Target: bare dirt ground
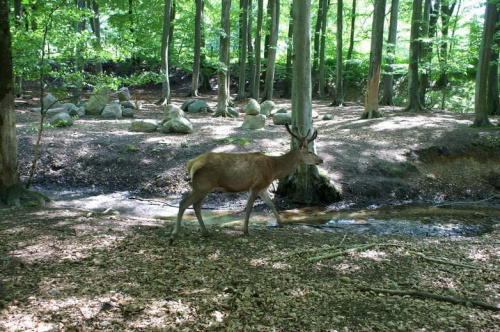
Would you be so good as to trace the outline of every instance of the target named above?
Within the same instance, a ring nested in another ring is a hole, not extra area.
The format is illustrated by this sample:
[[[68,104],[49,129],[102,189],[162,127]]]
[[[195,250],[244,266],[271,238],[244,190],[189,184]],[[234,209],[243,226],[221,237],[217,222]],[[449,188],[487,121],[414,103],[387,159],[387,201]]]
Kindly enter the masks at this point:
[[[393,208],[406,203],[432,204],[438,209],[442,206],[470,206],[470,214],[446,217],[450,223],[488,224],[488,232],[479,237],[419,237],[403,235],[371,235],[329,231],[312,227],[252,228],[248,237],[241,236],[241,228],[210,226],[212,237],[200,239],[197,226],[187,226],[178,241],[169,246],[168,234],[172,228],[172,218],[117,214],[114,210],[97,211],[51,204],[47,207],[0,208],[0,330],[59,331],[362,331],[496,331],[500,329],[500,287],[498,282],[500,255],[499,197],[500,185],[500,129],[469,129],[474,115],[443,112],[416,114],[386,107],[382,119],[359,120],[363,107],[354,105],[332,109],[325,100],[313,106],[321,115],[314,123],[319,133],[315,148],[326,162],[319,168],[341,192],[342,201],[327,203],[323,210]],[[123,191],[164,198],[164,209],[174,209],[181,196],[189,191],[184,169],[186,161],[206,151],[283,153],[289,148],[289,137],[282,126],[273,126],[271,120],[263,131],[240,130],[241,119],[212,118],[208,115],[189,115],[196,131],[190,135],[128,132],[131,120],[79,119],[69,128],[46,128],[34,187],[38,189],[62,191],[81,190],[97,193]],[[22,179],[26,178],[33,152],[38,116],[28,110],[37,102],[32,100],[17,110],[19,150]],[[208,197],[206,206],[243,211],[246,195],[215,193]],[[138,97],[145,105],[134,118],[162,119],[162,108],[152,104],[158,95],[139,90]],[[297,206],[283,197],[274,197],[281,209],[292,209]],[[266,207],[257,202],[257,213],[273,217]],[[277,106],[290,108],[289,100],[276,100]],[[333,121],[320,120],[325,113],[334,115]],[[180,105],[184,97],[177,94],[173,101]],[[204,96],[211,105],[215,106],[214,96]]]

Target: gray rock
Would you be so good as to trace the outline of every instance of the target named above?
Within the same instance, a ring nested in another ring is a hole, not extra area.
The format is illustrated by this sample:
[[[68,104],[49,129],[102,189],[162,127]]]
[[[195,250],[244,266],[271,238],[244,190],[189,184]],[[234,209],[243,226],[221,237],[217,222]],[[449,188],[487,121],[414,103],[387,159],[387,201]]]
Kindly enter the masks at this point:
[[[285,108],[282,108],[278,109],[275,113],[275,114],[278,113],[288,113],[287,109]]]
[[[173,104],[170,104],[165,106],[163,114],[165,119],[171,120],[172,119],[176,117],[184,117],[185,114],[183,110],[179,107]]]
[[[131,123],[131,126],[129,130],[133,132],[153,132],[157,131],[158,127],[159,126],[157,121],[155,120],[151,120],[147,119],[145,120],[136,120]]]
[[[191,122],[185,118],[181,117],[177,117],[165,123],[164,125],[160,127],[160,131],[164,133],[174,133],[189,134],[193,132],[193,126]]]
[[[52,117],[57,114],[64,112],[64,113],[68,113],[67,109],[63,107],[58,107],[60,108],[53,108],[46,110],[45,115],[48,117]]]
[[[194,99],[188,99],[186,100],[185,100],[181,106],[181,109],[186,112],[188,110],[188,106],[198,100]]]
[[[134,110],[131,108],[124,108],[122,111],[122,116],[125,118],[133,118],[134,116]]]
[[[120,102],[129,101],[130,101],[131,97],[130,93],[127,87],[122,87],[116,93]]]
[[[124,101],[120,102],[120,103],[123,108],[129,108],[134,109],[135,107],[134,103],[130,101]]]
[[[188,112],[193,113],[203,113],[212,112],[212,111],[209,106],[205,101],[201,100],[196,100],[196,101],[190,104],[189,105],[187,109],[188,109]]]
[[[103,110],[108,102],[109,102],[111,90],[107,87],[102,87],[98,92],[94,94],[90,97],[88,102],[84,105],[86,112],[86,114],[91,115],[100,115]]]
[[[292,115],[289,113],[275,113],[273,116],[273,123],[276,125],[284,125],[287,123],[291,124],[292,122]]]
[[[77,115],[79,107],[72,103],[64,103],[60,105],[62,106],[61,107],[65,108],[65,109],[69,114],[73,113]]]
[[[115,102],[114,102],[109,105],[105,107],[101,114],[102,117],[106,119],[121,119],[122,117],[122,108],[120,104]]]
[[[264,128],[265,124],[266,117],[265,116],[261,114],[257,115],[250,115],[246,114],[242,125],[241,127],[245,129],[251,129],[253,130],[260,129]]]
[[[43,105],[44,109],[51,108],[59,108],[61,107],[61,103],[57,101],[57,99],[50,93],[43,97]]]
[[[267,116],[273,114],[274,111],[276,107],[275,103],[273,101],[267,100],[269,101],[264,101],[260,106],[260,113]]]
[[[317,111],[313,110],[312,109],[311,115],[313,116],[311,117],[315,119],[319,117],[319,113]]]
[[[239,117],[240,114],[239,111],[231,107],[228,107],[227,110],[228,115],[233,118],[235,118]]]
[[[323,120],[333,120],[333,115],[329,114],[325,114],[322,119]]]
[[[260,114],[261,110],[261,108],[258,102],[254,99],[252,99],[250,98],[246,106],[245,107],[245,113],[248,115],[256,115]]]
[[[49,121],[50,124],[56,127],[62,127],[69,126],[73,125],[73,120],[69,114],[65,112],[60,112],[52,117]]]

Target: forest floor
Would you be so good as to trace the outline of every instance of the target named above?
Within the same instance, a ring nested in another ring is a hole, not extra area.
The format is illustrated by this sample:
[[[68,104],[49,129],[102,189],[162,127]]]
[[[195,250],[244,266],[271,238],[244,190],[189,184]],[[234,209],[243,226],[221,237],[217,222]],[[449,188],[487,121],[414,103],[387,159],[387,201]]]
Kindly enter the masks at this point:
[[[474,115],[448,112],[407,113],[398,108],[383,108],[383,119],[359,120],[364,107],[354,103],[340,108],[329,107],[327,101],[314,101],[314,108],[320,115],[313,124],[319,132],[315,147],[325,163],[319,167],[341,193],[342,200],[309,210],[280,196],[274,198],[287,226],[280,228],[252,226],[249,236],[242,236],[240,222],[209,226],[212,237],[200,238],[197,224],[190,222],[172,246],[168,240],[179,199],[189,191],[184,165],[190,159],[206,151],[283,153],[288,150],[290,138],[282,126],[273,126],[271,119],[264,130],[252,131],[240,129],[242,119],[213,118],[209,115],[189,115],[196,131],[191,135],[129,132],[130,120],[77,119],[71,128],[45,128],[34,188],[50,193],[73,193],[91,195],[127,192],[131,203],[145,201],[163,202],[151,211],[140,213],[119,213],[112,200],[103,209],[89,209],[87,205],[69,206],[57,201],[45,207],[0,208],[0,330],[11,331],[312,331],[499,331],[500,321],[500,128],[470,129]],[[362,211],[394,213],[407,206],[420,206],[418,220],[432,222],[437,218],[451,225],[466,224],[485,226],[481,236],[415,236],[404,234],[365,234],[303,225],[328,213],[341,212],[356,220]],[[36,106],[36,100],[24,101],[17,110],[20,171],[23,181],[28,175],[39,117],[29,109]],[[206,199],[206,214],[227,211],[241,220],[247,194],[212,193]],[[153,104],[158,94],[137,90],[137,97],[144,105],[135,119],[162,119],[163,109]],[[253,216],[273,220],[271,211],[258,200]],[[290,109],[290,100],[278,99],[276,105]],[[201,96],[215,108],[215,95]],[[180,105],[185,97],[176,93],[174,103]],[[333,114],[334,120],[320,120],[325,113]],[[302,211],[301,220],[294,219],[294,211]],[[461,214],[439,212],[459,209]],[[492,122],[498,125],[500,118],[491,117]]]

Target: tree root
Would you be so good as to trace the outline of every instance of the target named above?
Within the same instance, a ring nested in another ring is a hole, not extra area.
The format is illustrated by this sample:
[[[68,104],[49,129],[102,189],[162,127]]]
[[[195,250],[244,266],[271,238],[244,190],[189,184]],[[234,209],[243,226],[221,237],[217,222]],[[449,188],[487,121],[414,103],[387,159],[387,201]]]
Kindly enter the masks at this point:
[[[460,263],[451,262],[443,259],[439,259],[426,256],[422,253],[419,252],[409,251],[410,254],[413,254],[418,256],[425,260],[441,264],[445,264],[455,266],[472,269],[481,270],[479,269],[484,269],[494,271],[500,271],[499,269],[495,269],[466,264]]]
[[[478,307],[489,310],[500,311],[500,307],[484,302],[475,300],[467,299],[458,299],[450,296],[446,296],[432,293],[412,290],[404,290],[382,289],[361,286],[357,288],[362,291],[387,294],[392,295],[405,296],[409,296],[427,299],[431,299],[439,301],[448,302],[454,304],[459,304],[468,306],[472,305]]]
[[[311,257],[306,260],[307,263],[324,259],[336,257],[348,254],[348,253],[356,251],[361,251],[369,249],[374,247],[385,246],[402,246],[398,244],[384,243],[386,244],[371,243],[373,244],[368,244],[360,246],[353,247],[339,252],[331,253],[325,255],[319,256]]]

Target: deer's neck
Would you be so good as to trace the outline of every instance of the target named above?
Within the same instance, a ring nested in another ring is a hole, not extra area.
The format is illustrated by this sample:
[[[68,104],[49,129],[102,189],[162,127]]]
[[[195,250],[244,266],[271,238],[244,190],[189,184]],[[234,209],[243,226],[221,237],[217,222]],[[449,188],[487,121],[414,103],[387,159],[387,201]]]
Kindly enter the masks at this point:
[[[299,154],[300,152],[298,148],[294,148],[290,150],[290,151],[283,155],[278,157],[274,157],[275,172],[274,178],[277,179],[283,178],[291,172],[298,168],[300,163]]]

